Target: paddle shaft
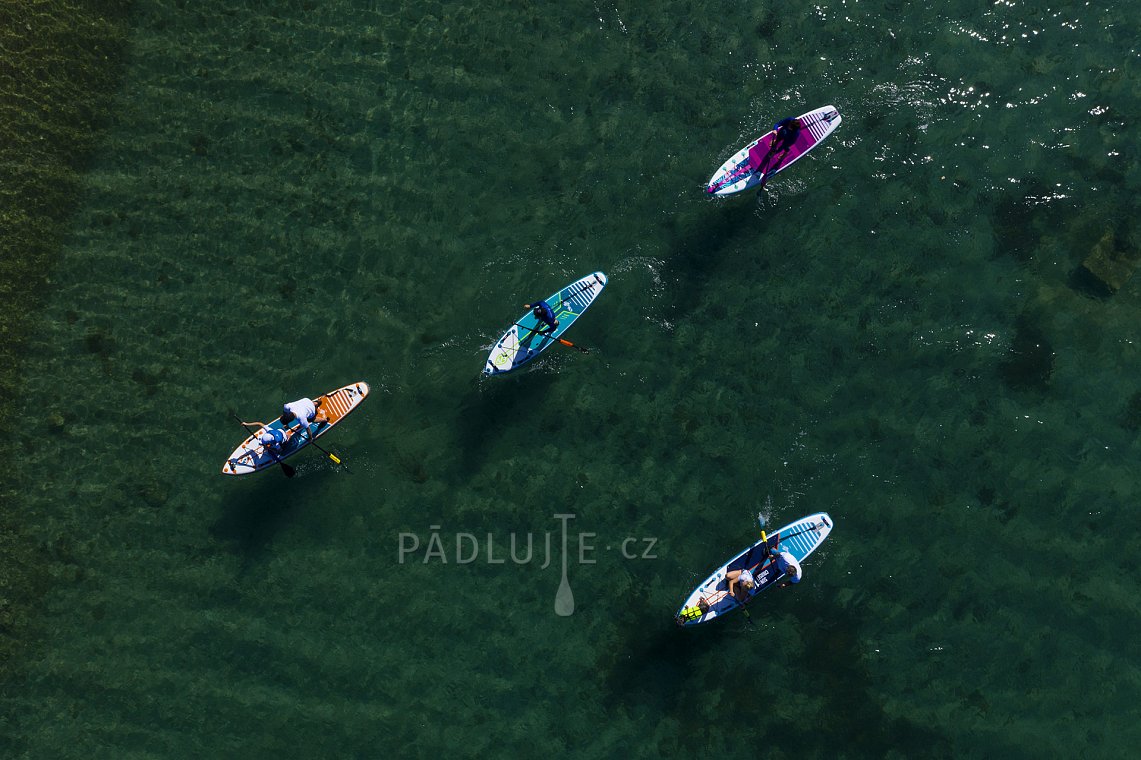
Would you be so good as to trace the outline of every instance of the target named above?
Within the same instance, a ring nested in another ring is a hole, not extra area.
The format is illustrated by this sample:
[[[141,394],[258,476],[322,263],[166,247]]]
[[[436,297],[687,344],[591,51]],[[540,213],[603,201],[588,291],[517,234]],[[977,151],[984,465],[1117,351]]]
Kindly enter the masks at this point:
[[[813,525],[813,526],[797,532],[790,534],[787,536],[781,537],[779,533],[775,536],[778,540],[778,547],[780,542],[780,541],[810,532],[815,532],[819,530],[820,525]]]
[[[331,453],[316,443],[315,438],[311,438],[310,443],[329,457],[333,462],[342,466],[348,471],[347,465],[344,465],[340,458]]]
[[[554,338],[554,340],[561,344],[578,350],[584,353],[588,353],[587,349],[572,343],[571,342],[561,338]],[[535,334],[542,336],[547,334],[535,328],[527,327],[519,323],[512,323],[516,326]]]

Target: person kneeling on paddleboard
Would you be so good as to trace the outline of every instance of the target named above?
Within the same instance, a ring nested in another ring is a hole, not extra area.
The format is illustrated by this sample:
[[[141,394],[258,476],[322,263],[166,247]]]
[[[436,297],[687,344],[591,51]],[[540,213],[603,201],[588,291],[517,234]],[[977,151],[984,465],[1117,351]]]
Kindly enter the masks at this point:
[[[283,424],[287,429],[294,420],[298,421],[298,432],[303,434],[308,433],[310,424],[324,422],[327,418],[323,409],[319,411],[320,402],[315,402],[307,397],[284,405],[281,419]]]
[[[552,331],[557,328],[559,324],[550,305],[545,300],[541,300],[533,304],[524,304],[524,308],[529,308],[533,309],[533,315],[541,322],[548,326],[548,330],[537,330],[536,332],[543,334]]]
[[[755,580],[750,570],[746,569],[728,571],[726,577],[729,595],[738,601],[743,603],[747,597],[747,592],[752,590],[755,585]]]
[[[803,576],[802,568],[795,558],[788,551],[783,551],[776,555],[776,562],[778,570],[784,575],[785,581],[780,584],[781,589],[800,582]]]

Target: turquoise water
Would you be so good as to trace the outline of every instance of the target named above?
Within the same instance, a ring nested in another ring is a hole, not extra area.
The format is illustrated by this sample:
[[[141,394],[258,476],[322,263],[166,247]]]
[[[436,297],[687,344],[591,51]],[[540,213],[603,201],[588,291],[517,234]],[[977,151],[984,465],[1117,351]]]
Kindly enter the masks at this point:
[[[26,426],[15,434],[17,513],[50,575],[35,639],[3,690],[2,754],[19,757],[349,757],[462,755],[709,755],[752,750],[778,757],[1053,756],[1125,757],[1141,741],[1136,589],[1141,278],[1106,296],[1076,272],[1107,232],[1127,256],[1138,256],[1138,20],[1130,5],[825,3],[781,16],[762,4],[417,4],[137,2],[122,89],[83,184],[24,369]],[[837,529],[806,565],[805,583],[758,600],[751,626],[741,616],[683,632],[671,622],[678,604],[711,569],[757,538],[756,513],[776,526],[826,510]],[[298,475],[219,476],[223,458],[243,437],[227,412],[264,420],[287,400],[367,380],[373,395],[324,441],[349,470],[312,451],[292,459]],[[610,276],[608,288],[567,337],[593,352],[553,351],[530,371],[492,381],[478,377],[489,348],[526,302],[596,269]],[[822,147],[756,194],[711,202],[700,189],[721,161],[780,117],[832,103],[845,121]],[[559,589],[564,555],[574,612]]]

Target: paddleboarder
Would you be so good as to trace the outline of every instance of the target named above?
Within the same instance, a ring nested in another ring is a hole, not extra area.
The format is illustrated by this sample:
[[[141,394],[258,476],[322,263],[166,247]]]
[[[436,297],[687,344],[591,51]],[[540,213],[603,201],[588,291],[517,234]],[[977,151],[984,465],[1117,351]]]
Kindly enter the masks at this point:
[[[785,156],[794,144],[802,126],[798,118],[794,117],[787,117],[775,123],[773,128],[776,133],[770,144],[769,150],[756,170],[762,173],[762,180],[760,185],[762,189],[769,176],[765,173],[773,157],[777,156],[775,165],[778,169]]]
[[[800,565],[790,552],[782,551],[776,554],[776,560],[777,568],[783,573],[785,580],[780,585],[781,588],[787,587],[800,582],[803,577],[803,571]]]
[[[732,570],[727,572],[726,577],[729,595],[740,602],[744,602],[747,597],[747,592],[752,590],[755,586],[755,580],[751,571],[747,569],[743,568],[739,570]]]
[[[279,428],[274,428],[260,433],[258,437],[258,442],[264,446],[271,454],[276,456],[282,454],[282,448],[285,443],[293,434],[293,430],[286,430]]]
[[[786,587],[792,584],[800,582],[803,572],[800,565],[791,553],[780,550],[779,536],[768,537],[762,547],[762,563],[766,561],[775,563],[778,571],[784,575],[785,581],[779,587]]]
[[[802,125],[797,117],[787,117],[774,124],[773,128],[776,134],[772,147],[776,150],[786,151],[791,148],[793,143],[798,135]]]
[[[284,427],[288,428],[293,421],[298,420],[298,433],[308,433],[310,425],[314,423],[319,424],[328,420],[324,409],[320,409],[320,400],[315,401],[306,397],[296,401],[284,404],[281,419]]]
[[[534,316],[541,322],[548,326],[548,330],[536,330],[540,334],[544,334],[552,331],[557,328],[559,324],[550,305],[545,300],[541,300],[533,304],[524,304],[524,308],[531,308]]]
[[[320,400],[314,401],[306,397],[284,405],[281,417],[285,437],[275,443],[278,448],[295,433],[307,433],[310,425],[315,423],[320,424],[328,421],[326,410],[322,409]],[[260,433],[259,444],[274,445],[270,440],[262,440],[265,436],[275,434],[278,430],[267,430]],[[255,426],[266,429],[267,424],[259,421],[249,422],[242,421],[242,425],[250,427]],[[300,421],[296,429],[289,427],[294,420]]]

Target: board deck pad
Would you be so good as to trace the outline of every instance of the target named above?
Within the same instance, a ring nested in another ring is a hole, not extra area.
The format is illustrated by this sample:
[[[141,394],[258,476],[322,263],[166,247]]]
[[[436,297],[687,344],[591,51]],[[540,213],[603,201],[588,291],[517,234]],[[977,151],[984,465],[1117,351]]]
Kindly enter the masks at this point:
[[[553,332],[539,332],[540,328],[547,330],[546,326],[530,311],[516,321],[498,341],[492,349],[483,370],[483,375],[497,375],[509,372],[531,361],[556,342],[594,301],[608,282],[603,272],[594,272],[566,286],[545,299],[551,307],[559,324]]]
[[[721,166],[706,185],[706,194],[724,196],[741,192],[757,185],[766,177],[770,178],[794,163],[813,149],[839,126],[842,119],[836,107],[829,105],[798,116],[802,126],[791,148],[786,152],[772,156],[764,173],[757,171],[762,167],[776,133],[770,131],[743,148]]]
[[[679,625],[690,626],[707,622],[743,606],[753,599],[757,594],[774,585],[783,577],[773,558],[768,556],[764,548],[765,540],[759,540],[716,570],[691,593],[675,616]],[[786,551],[801,563],[825,540],[832,530],[833,522],[828,513],[816,513],[785,526],[767,537],[769,545],[779,544],[780,551]],[[729,571],[748,568],[753,574],[756,584],[743,603],[729,596],[726,575]],[[702,612],[696,609],[701,600],[710,606],[708,611]]]
[[[267,430],[284,428],[280,417],[257,430],[232,452],[221,468],[224,475],[241,475],[259,471],[274,466],[304,448],[315,439],[326,433],[358,406],[368,395],[370,389],[366,382],[360,381],[335,390],[314,399],[321,402],[319,409],[324,411],[327,419],[320,423],[313,423],[310,427],[310,436],[301,437],[295,434],[283,444],[281,453],[276,455],[269,453],[266,447],[257,442],[258,437]],[[296,430],[296,422],[291,424]]]

